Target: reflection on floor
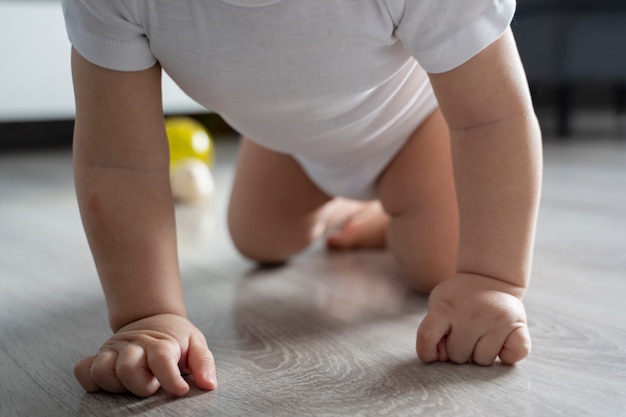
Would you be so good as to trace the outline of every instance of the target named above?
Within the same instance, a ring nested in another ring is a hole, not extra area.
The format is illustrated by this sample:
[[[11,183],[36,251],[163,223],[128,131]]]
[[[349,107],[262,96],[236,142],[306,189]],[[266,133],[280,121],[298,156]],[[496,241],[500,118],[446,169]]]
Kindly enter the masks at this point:
[[[626,327],[626,311],[623,300],[626,289],[626,143],[612,141],[548,143],[545,150],[546,168],[532,285],[526,300],[534,346],[531,357],[515,367],[497,366],[488,367],[420,364],[414,352],[415,331],[425,311],[427,298],[408,292],[396,277],[394,263],[385,252],[328,254],[318,245],[283,268],[257,270],[237,255],[228,240],[224,224],[224,213],[236,150],[235,142],[218,141],[216,176],[219,194],[211,208],[178,207],[178,217],[181,264],[190,317],[206,335],[218,363],[219,390],[208,394],[194,389],[189,397],[174,400],[161,393],[144,401],[127,395],[84,394],[72,375],[72,364],[83,355],[94,352],[109,333],[104,303],[79,218],[73,191],[69,151],[0,156],[0,370],[0,416],[149,415],[289,416],[306,415],[423,415],[436,416],[489,415],[542,416],[621,415],[626,409]]]

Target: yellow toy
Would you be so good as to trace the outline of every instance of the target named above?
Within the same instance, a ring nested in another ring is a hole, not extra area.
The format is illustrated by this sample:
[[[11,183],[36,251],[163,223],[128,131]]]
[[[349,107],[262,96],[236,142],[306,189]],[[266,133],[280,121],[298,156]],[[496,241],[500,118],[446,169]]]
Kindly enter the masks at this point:
[[[185,203],[196,203],[208,200],[214,195],[215,188],[210,169],[214,159],[213,141],[209,133],[202,124],[190,118],[184,117],[174,117],[165,119],[165,124],[170,150],[170,175],[172,191],[175,200]]]

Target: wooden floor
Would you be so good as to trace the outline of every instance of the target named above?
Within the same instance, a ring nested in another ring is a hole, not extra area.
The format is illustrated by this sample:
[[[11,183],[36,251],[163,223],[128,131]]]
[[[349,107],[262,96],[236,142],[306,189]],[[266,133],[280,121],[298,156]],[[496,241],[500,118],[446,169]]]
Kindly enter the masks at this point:
[[[546,144],[544,196],[538,231],[533,282],[526,299],[534,345],[531,357],[516,366],[424,365],[417,360],[414,350],[415,331],[425,311],[427,298],[407,292],[394,277],[394,265],[385,253],[328,254],[317,246],[284,268],[258,271],[236,254],[225,234],[224,211],[237,147],[231,142],[219,142],[215,175],[220,193],[212,209],[179,207],[178,216],[181,263],[190,316],[207,337],[218,364],[219,389],[208,394],[194,389],[187,398],[174,399],[162,394],[143,400],[130,396],[84,393],[72,375],[74,361],[95,351],[109,335],[105,307],[75,203],[69,151],[0,155],[0,416],[101,416],[134,415],[163,416],[417,416],[626,416],[626,141]]]

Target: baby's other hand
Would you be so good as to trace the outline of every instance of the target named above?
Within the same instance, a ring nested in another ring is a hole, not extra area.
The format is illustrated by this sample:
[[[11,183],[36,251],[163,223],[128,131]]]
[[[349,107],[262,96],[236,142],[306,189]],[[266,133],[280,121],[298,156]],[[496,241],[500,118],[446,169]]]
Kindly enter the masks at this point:
[[[417,332],[417,352],[420,359],[427,363],[437,361],[451,361],[457,363],[465,363],[472,361],[480,365],[491,365],[499,357],[502,363],[511,365],[525,358],[530,352],[531,342],[527,326],[525,309],[521,301],[522,289],[492,278],[470,274],[458,274],[438,285],[429,296],[428,311]]]
[[[78,380],[86,391],[93,392],[102,390],[114,393],[130,392],[143,398],[154,394],[161,386],[169,395],[184,396],[189,392],[189,385],[180,374],[190,372],[193,376],[196,384],[200,389],[211,390],[216,389],[215,366],[213,357],[207,346],[206,339],[200,331],[184,317],[171,314],[160,314],[133,322],[118,330],[102,347],[97,355],[84,358],[75,365],[74,372]]]

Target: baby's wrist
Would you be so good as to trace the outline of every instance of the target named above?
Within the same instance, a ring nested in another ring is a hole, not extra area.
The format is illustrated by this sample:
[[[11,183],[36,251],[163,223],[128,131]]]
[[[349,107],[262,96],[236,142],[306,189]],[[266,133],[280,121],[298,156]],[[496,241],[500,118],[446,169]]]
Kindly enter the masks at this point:
[[[154,309],[154,308],[144,311],[136,311],[123,313],[119,312],[109,312],[109,323],[111,328],[114,333],[126,326],[132,323],[151,317],[162,315],[174,315],[186,318],[187,317],[185,307],[180,308],[170,308]]]
[[[464,281],[466,284],[476,288],[491,291],[496,291],[506,293],[514,296],[520,299],[522,299],[526,291],[526,285],[517,283],[515,281],[511,282],[506,278],[489,275],[475,272],[461,271],[457,271],[455,275],[460,280]]]

